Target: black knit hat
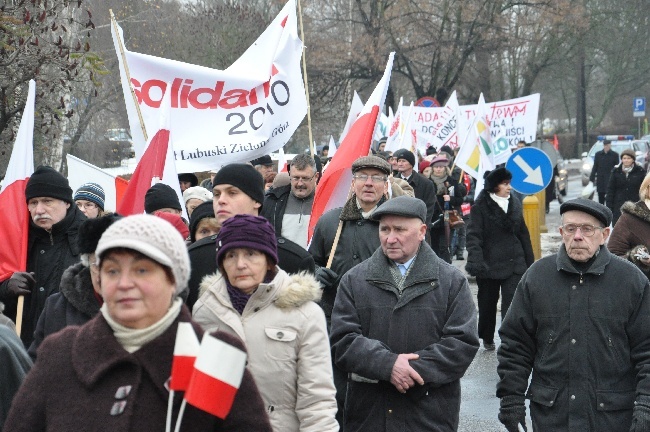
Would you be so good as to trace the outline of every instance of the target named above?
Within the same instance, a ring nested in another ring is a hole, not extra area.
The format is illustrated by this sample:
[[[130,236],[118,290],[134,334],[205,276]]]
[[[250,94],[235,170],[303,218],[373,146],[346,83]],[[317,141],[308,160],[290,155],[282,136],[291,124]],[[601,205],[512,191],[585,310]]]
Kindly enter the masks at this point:
[[[228,184],[238,188],[256,202],[263,204],[264,198],[264,181],[262,176],[253,166],[246,164],[233,163],[222,167],[216,175],[213,181],[213,187],[222,184]]]
[[[163,183],[157,183],[150,188],[146,193],[145,198],[145,212],[151,214],[160,209],[167,208],[176,209],[182,212],[182,208],[177,195],[173,188]]]
[[[25,193],[27,203],[31,198],[42,197],[49,197],[58,199],[73,204],[73,192],[67,179],[57,171],[51,167],[47,166],[39,166],[30,177],[27,183]]]
[[[93,219],[87,219],[79,226],[77,239],[77,243],[79,248],[79,252],[83,254],[90,254],[95,252],[98,243],[102,235],[107,228],[116,221],[122,218],[122,216],[118,214],[111,214]]]
[[[196,231],[198,227],[200,221],[205,218],[215,218],[215,215],[213,205],[213,201],[211,200],[202,203],[195,208],[190,217],[190,222],[189,226],[190,234],[190,239],[193,244],[196,240]]]
[[[491,171],[486,171],[484,174],[484,190],[490,192],[494,192],[494,190],[501,182],[512,180],[512,173],[505,168],[501,167]]]
[[[394,156],[397,160],[402,159],[406,160],[412,165],[410,166],[415,166],[415,158],[414,154],[410,151],[405,149],[400,149],[393,153],[393,158]]]
[[[183,181],[184,182],[188,182],[193,186],[197,186],[198,184],[198,180],[197,176],[193,173],[180,173],[179,175],[178,173],[178,178],[179,182]]]

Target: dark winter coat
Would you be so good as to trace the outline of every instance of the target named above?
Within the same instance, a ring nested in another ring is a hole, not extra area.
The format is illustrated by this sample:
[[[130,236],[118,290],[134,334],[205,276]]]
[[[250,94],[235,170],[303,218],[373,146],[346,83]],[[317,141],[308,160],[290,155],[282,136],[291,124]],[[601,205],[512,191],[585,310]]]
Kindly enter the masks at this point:
[[[80,262],[70,267],[65,271],[61,280],[60,291],[47,299],[44,309],[38,321],[34,335],[34,340],[29,348],[29,355],[35,360],[38,347],[46,337],[70,325],[83,325],[99,312],[100,304],[96,299],[91,279],[90,269]]]
[[[213,274],[217,271],[216,254],[216,244],[215,246],[216,235],[204,238],[192,244],[188,247],[188,251],[190,259],[191,272],[188,284],[189,293],[185,302],[191,310],[198,297],[199,291],[199,287],[204,277]],[[296,243],[282,237],[277,237],[278,259],[278,266],[282,269],[291,274],[307,271],[314,274],[315,270],[314,260],[308,252]]]
[[[267,219],[273,226],[278,236],[282,231],[282,222],[291,189],[291,185],[287,185],[276,188],[270,190],[266,193],[263,205],[259,215]]]
[[[467,272],[475,277],[494,279],[505,279],[514,274],[523,274],[534,261],[534,255],[528,230],[524,221],[522,205],[520,200],[510,197],[507,215],[490,196],[488,192],[482,191],[471,208],[471,212],[467,229],[467,247],[468,255],[466,267]]]
[[[594,155],[594,162],[590,176],[590,181],[592,182],[596,181],[596,188],[598,192],[604,193],[607,189],[610,175],[612,170],[620,161],[619,154],[612,150],[606,153],[602,149]]]
[[[331,343],[336,365],[343,370],[351,373],[348,388],[345,417],[345,432],[370,431],[399,432],[438,431],[457,431],[460,403],[460,379],[472,361],[479,347],[477,331],[477,313],[466,278],[459,270],[438,258],[427,243],[423,243],[407,274],[403,291],[398,291],[389,268],[394,265],[379,248],[371,258],[356,266],[342,277],[332,317]],[[390,382],[391,372],[398,355],[404,353],[417,353],[421,358],[409,362],[425,381],[423,386],[418,385],[402,395]]]
[[[184,306],[178,317],[164,333],[131,354],[124,350],[115,338],[111,329],[101,314],[81,327],[69,327],[46,339],[39,348],[38,359],[15,398],[5,426],[5,432],[66,431],[164,431],[169,392],[165,385],[170,376],[176,333],[178,322],[192,322],[189,311]],[[188,404],[184,413],[181,431],[272,431],[262,401],[250,372],[246,371],[234,402],[232,410],[225,420],[221,420]],[[244,351],[243,344],[237,338],[218,331],[216,337]],[[173,415],[174,425],[183,397],[183,392],[177,392],[174,398]],[[193,322],[194,329],[200,341],[204,331]]]
[[[432,181],[415,171],[414,170],[407,182],[412,188],[413,186],[415,198],[421,199],[425,204],[427,209],[426,222],[427,226],[430,226],[433,220],[435,210],[436,196],[434,187]]]
[[[87,218],[75,205],[71,205],[64,219],[52,226],[51,233],[30,222],[28,241],[27,271],[35,273],[36,282],[31,295],[25,298],[21,338],[27,348],[31,344],[38,319],[45,306],[45,302],[48,297],[58,291],[63,272],[69,267],[79,261],[79,252],[77,244],[77,234],[79,226]],[[0,284],[0,299],[6,303],[6,315],[15,321],[17,304],[17,298],[8,298],[6,295],[8,279]]]
[[[612,224],[615,225],[621,214],[621,206],[628,201],[636,202],[639,198],[639,192],[641,184],[645,178],[646,172],[641,166],[635,163],[631,171],[627,175],[622,169],[622,163],[613,169],[610,176],[606,194],[606,205],[612,210],[613,216]]]
[[[539,260],[523,275],[505,319],[500,328],[501,344],[498,351],[498,374],[497,397],[511,396],[531,399],[530,411],[534,431],[626,432],[630,430],[635,396],[650,396],[650,284],[645,276],[631,263],[613,255],[603,245],[588,271],[578,272],[562,244],[558,253]],[[532,381],[528,384],[532,368]]]
[[[339,224],[343,222],[342,229],[332,263],[330,268],[340,277],[353,267],[370,257],[380,247],[379,232],[379,222],[363,218],[361,212],[356,203],[356,195],[353,195],[342,208],[333,209],[321,216],[315,228],[309,250],[317,266],[326,267]],[[330,321],[336,295],[338,284],[324,291],[320,303],[329,322]],[[379,203],[380,206],[385,200],[382,198]]]
[[[642,200],[638,202],[626,202],[621,208],[621,216],[616,224],[607,244],[608,249],[614,254],[625,258],[634,263],[650,278],[650,267],[643,265],[634,255],[637,248],[641,246],[645,246],[646,250],[650,252],[650,210]]]
[[[15,331],[4,325],[0,325],[0,366],[0,407],[0,431],[3,430],[3,426],[9,411],[14,396],[17,392],[26,376],[32,366],[32,362],[27,354],[20,338],[16,335]]]

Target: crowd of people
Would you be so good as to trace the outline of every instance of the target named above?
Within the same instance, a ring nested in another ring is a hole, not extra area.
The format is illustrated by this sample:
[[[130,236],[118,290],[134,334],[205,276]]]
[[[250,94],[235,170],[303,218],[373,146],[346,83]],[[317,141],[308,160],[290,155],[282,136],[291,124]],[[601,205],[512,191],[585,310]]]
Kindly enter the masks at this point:
[[[526,398],[535,430],[650,431],[650,179],[626,152],[611,172],[602,203],[581,198],[562,203],[562,244],[557,254],[535,261],[520,199],[511,190],[512,173],[501,166],[485,174],[483,189],[475,196],[476,182],[454,164],[454,152],[449,146],[420,155],[404,149],[389,153],[381,139],[370,154],[353,162],[351,194],[343,206],[326,212],[316,222],[312,238],[308,233],[316,189],[328,156],[297,155],[285,173],[276,173],[270,156],[222,167],[200,183],[196,173],[179,173],[182,203],[172,187],[158,182],[144,196],[145,215],[121,216],[106,208],[102,186],[88,182],[73,193],[66,178],[50,167],[39,167],[26,183],[26,204],[30,217],[27,268],[0,282],[0,298],[6,309],[0,315],[0,396],[0,431],[69,430],[163,430],[169,411],[185,431],[456,431],[459,425],[460,381],[480,347],[496,351],[495,335],[499,331],[497,395],[501,401],[498,417],[508,431],[526,430]],[[190,325],[199,339],[206,333],[248,354],[246,369],[229,415],[222,420],[183,402],[183,393],[170,395],[168,383],[178,325]],[[478,284],[478,309],[474,302],[467,277],[452,260],[466,260],[465,270]],[[497,304],[500,297],[502,326],[497,330]]]

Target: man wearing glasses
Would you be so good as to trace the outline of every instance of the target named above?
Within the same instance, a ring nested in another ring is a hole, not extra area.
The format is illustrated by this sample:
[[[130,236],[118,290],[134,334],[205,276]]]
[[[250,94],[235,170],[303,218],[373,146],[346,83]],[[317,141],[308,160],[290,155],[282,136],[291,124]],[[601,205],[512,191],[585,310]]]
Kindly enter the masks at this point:
[[[558,253],[541,259],[532,265],[520,280],[511,305],[499,331],[502,341],[498,351],[498,375],[497,395],[501,400],[499,419],[509,432],[517,432],[519,425],[525,426],[525,398],[529,398],[533,429],[545,431],[628,431],[637,432],[650,430],[650,282],[632,263],[612,255],[604,245],[610,233],[612,214],[607,207],[594,201],[579,198],[565,202],[560,208],[562,219],[561,232],[563,243]]]
[[[315,160],[308,154],[299,154],[292,161],[289,168],[290,180],[290,185],[280,187],[272,189],[268,192],[264,200],[264,204],[260,215],[264,217],[271,222],[277,235],[290,240],[307,249],[308,229],[318,176]]]

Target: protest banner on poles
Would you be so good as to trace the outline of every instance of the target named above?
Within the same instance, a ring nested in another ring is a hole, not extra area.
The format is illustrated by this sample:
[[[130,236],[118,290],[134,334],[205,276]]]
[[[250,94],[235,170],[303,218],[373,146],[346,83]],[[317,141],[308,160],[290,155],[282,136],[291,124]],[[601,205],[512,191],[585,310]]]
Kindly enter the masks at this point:
[[[123,91],[137,159],[143,155],[147,136],[156,131],[162,97],[171,82],[171,131],[174,137],[175,160],[178,173],[209,170],[228,163],[248,161],[276,150],[286,143],[300,124],[308,109],[300,67],[302,43],[297,35],[296,0],[289,0],[278,15],[259,38],[238,60],[224,71],[128,51],[122,44],[122,31],[115,22],[112,26],[113,38],[120,66]],[[138,109],[145,127],[142,131]]]

